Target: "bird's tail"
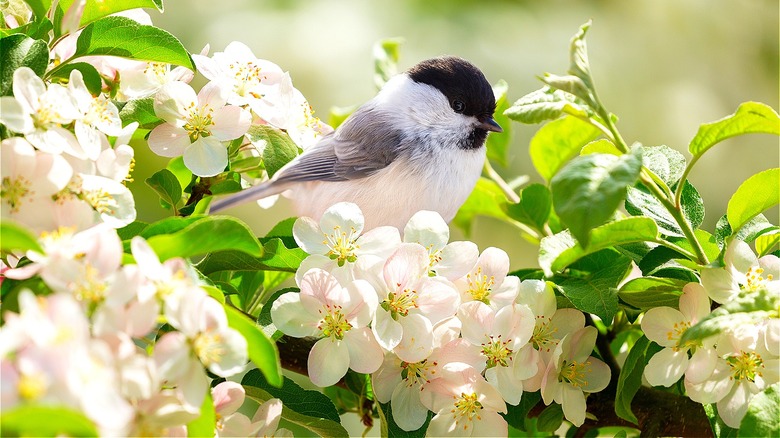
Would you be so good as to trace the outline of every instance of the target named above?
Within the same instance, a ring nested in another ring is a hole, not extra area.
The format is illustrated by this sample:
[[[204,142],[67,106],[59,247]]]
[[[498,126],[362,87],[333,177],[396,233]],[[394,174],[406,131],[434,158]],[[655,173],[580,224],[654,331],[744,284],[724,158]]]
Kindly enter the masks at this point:
[[[283,192],[287,187],[283,184],[279,184],[269,181],[249,188],[242,191],[217,200],[211,203],[210,212],[215,213],[230,207],[253,200],[257,200]]]

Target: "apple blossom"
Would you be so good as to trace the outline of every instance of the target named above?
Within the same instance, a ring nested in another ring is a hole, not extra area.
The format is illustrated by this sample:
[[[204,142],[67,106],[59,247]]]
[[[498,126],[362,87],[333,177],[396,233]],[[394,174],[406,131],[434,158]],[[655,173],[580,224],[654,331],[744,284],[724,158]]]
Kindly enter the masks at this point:
[[[576,426],[581,426],[584,422],[586,414],[585,393],[597,392],[603,390],[610,381],[610,369],[604,362],[591,356],[596,340],[597,328],[587,326],[563,338],[556,348],[545,372],[542,382],[542,396],[544,403],[548,405],[554,401],[562,405],[564,415],[566,419]]]
[[[314,384],[321,387],[333,385],[346,374],[348,368],[363,373],[372,373],[380,367],[383,353],[368,325],[371,321],[378,305],[376,293],[365,280],[356,280],[343,287],[334,276],[326,271],[316,268],[307,272],[300,281],[300,293],[292,292],[285,293],[273,302],[271,313],[272,320],[278,329],[287,334],[294,337],[314,336],[319,338],[309,353],[308,362],[309,377]]]
[[[461,294],[461,301],[465,302],[474,300],[483,302],[497,309],[513,303],[519,291],[520,279],[514,276],[507,276],[509,269],[509,258],[505,251],[494,247],[489,247],[481,253],[475,266],[464,276],[454,282]]]
[[[236,412],[244,402],[245,396],[245,391],[242,385],[231,381],[225,381],[220,383],[211,389],[211,393],[214,405],[216,417],[216,435],[224,437],[242,436],[246,437],[252,435],[254,431],[250,419],[243,414]]]
[[[431,436],[506,436],[508,431],[507,423],[499,413],[506,413],[506,405],[499,392],[484,379],[476,369],[464,363],[455,362],[444,365],[440,376],[426,385],[420,396],[423,405],[435,413],[427,429],[427,434]]]
[[[476,263],[479,256],[479,250],[474,242],[464,241],[448,243],[450,235],[450,230],[443,218],[436,212],[423,210],[413,215],[405,227],[403,233],[403,242],[419,243],[429,251],[430,264],[429,269],[433,274],[440,275],[450,280],[455,280],[466,275]]]
[[[725,268],[703,268],[701,274],[701,280],[702,284],[712,300],[721,304],[729,301],[735,297],[742,291],[756,291],[760,289],[765,289],[775,294],[780,293],[780,259],[773,255],[768,255],[758,259],[746,242],[735,240],[729,244],[724,255]]]
[[[461,336],[482,353],[483,361],[477,370],[483,370],[487,381],[500,392],[505,401],[513,405],[519,404],[523,390],[523,380],[533,377],[537,372],[537,352],[528,343],[534,328],[534,316],[529,307],[524,305],[513,304],[496,311],[481,301],[471,301],[462,304],[458,310],[458,317],[462,323]]]
[[[430,278],[428,274],[429,260],[428,253],[422,245],[411,243],[403,243],[387,260],[363,258],[357,262],[357,276],[367,280],[378,293],[379,305],[371,328],[378,342],[384,349],[393,351],[404,361],[412,363],[422,360],[430,354],[434,346],[433,325],[453,315],[459,303],[459,295],[452,285],[443,279]]]
[[[73,133],[61,126],[70,123],[81,117],[75,101],[68,89],[58,84],[51,84],[47,87],[41,79],[28,67],[20,67],[13,72],[13,91],[14,97],[0,97],[0,122],[6,125],[13,132],[23,134],[28,141],[39,150],[54,154],[66,153],[82,159],[86,155]]]
[[[100,153],[106,135],[113,136],[119,135],[122,130],[122,124],[117,107],[103,94],[94,98],[87,89],[80,71],[75,69],[71,72],[68,87],[81,116],[75,120],[74,129],[77,139],[84,149],[86,157],[91,160],[96,160]]]
[[[641,323],[642,329],[648,339],[657,343],[665,348],[652,357],[645,368],[644,374],[648,382],[654,386],[670,386],[676,382],[690,369],[689,381],[699,382],[703,379],[709,377],[715,365],[714,339],[706,342],[690,343],[679,345],[680,338],[687,328],[693,325],[710,313],[710,304],[707,293],[699,283],[688,283],[683,289],[679,302],[679,310],[668,307],[655,307],[646,312]],[[694,356],[689,360],[688,354],[690,350]]]
[[[252,436],[259,437],[293,437],[293,433],[287,429],[278,427],[282,414],[282,401],[276,398],[272,398],[262,403],[258,408],[252,419],[252,426],[255,431]]]
[[[148,140],[149,146],[156,154],[167,157],[183,156],[185,165],[197,176],[212,176],[222,172],[228,164],[227,148],[222,142],[242,137],[247,131],[252,120],[248,112],[237,106],[227,105],[221,89],[216,83],[208,83],[197,93],[187,84],[175,81],[165,84],[156,94],[154,100],[154,112],[166,122],[154,128],[151,132]]]
[[[365,222],[364,217],[358,206],[352,203],[340,202],[327,209],[318,222],[308,217],[302,217],[296,220],[293,227],[293,236],[298,244],[309,256],[302,263],[296,274],[296,278],[300,281],[300,277],[312,268],[320,268],[329,271],[343,282],[354,280],[354,264],[360,257],[373,256],[385,259],[392,254],[401,243],[400,234],[396,228],[387,226],[378,227],[363,233]]]
[[[194,78],[194,73],[190,70],[181,66],[174,67],[169,64],[154,62],[134,62],[130,65],[124,66],[120,71],[119,92],[124,99],[141,99],[147,97],[152,96],[162,88],[165,84],[177,81],[185,83],[189,83]]]
[[[0,198],[3,218],[9,218],[23,223],[39,232],[56,228],[55,219],[49,215],[42,215],[41,211],[49,210],[54,207],[53,196],[67,186],[73,174],[72,168],[62,156],[37,151],[22,137],[11,137],[0,142],[0,161],[2,180],[0,188]]]

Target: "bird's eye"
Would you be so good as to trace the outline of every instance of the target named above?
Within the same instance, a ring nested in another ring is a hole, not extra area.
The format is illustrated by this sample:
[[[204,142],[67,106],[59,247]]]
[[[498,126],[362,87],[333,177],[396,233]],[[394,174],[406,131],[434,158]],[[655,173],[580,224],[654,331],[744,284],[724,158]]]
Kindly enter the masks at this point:
[[[459,100],[454,100],[451,105],[453,109],[456,113],[462,113],[465,109],[465,104],[463,101]]]

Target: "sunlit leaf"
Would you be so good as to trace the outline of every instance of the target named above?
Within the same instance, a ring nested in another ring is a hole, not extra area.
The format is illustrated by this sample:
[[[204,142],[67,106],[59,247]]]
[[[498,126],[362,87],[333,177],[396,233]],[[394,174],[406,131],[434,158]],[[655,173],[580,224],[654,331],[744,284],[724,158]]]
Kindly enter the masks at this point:
[[[780,168],[774,168],[755,174],[742,183],[729,201],[727,209],[727,217],[733,231],[739,230],[745,223],[755,216],[772,207],[780,204]]]
[[[714,122],[702,124],[689,145],[689,152],[695,156],[699,156],[721,141],[739,135],[751,133],[763,133],[780,135],[780,116],[770,107],[762,103],[754,102],[745,102],[740,105],[735,113],[720,120]]]

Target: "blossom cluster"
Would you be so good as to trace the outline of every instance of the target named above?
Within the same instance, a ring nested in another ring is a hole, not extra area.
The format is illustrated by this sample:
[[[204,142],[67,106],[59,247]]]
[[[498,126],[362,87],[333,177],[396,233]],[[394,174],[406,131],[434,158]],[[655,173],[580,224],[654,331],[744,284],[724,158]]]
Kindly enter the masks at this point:
[[[664,348],[650,359],[644,373],[647,382],[654,386],[671,386],[682,378],[688,397],[697,402],[705,404],[716,404],[720,416],[728,427],[738,428],[748,409],[750,401],[755,394],[780,381],[780,318],[766,318],[757,322],[752,320],[727,326],[718,335],[681,343],[681,338],[685,331],[709,315],[712,301],[724,305],[742,296],[750,297],[759,292],[769,293],[777,297],[780,292],[780,259],[772,254],[758,259],[747,244],[737,240],[730,244],[724,255],[725,268],[703,268],[700,283],[690,283],[685,286],[677,309],[669,307],[658,307],[648,310],[642,319],[641,327],[647,337]]]
[[[123,264],[123,247],[115,229],[102,224],[77,233],[66,229],[44,234],[40,240],[44,253],[28,251],[29,264],[2,272],[6,278],[20,280],[34,277],[42,279],[49,294],[36,296],[28,289],[21,289],[18,299],[19,313],[6,312],[0,334],[3,408],[8,409],[23,403],[66,406],[83,413],[106,435],[157,435],[174,433],[199,416],[211,381],[206,372],[222,377],[232,376],[244,370],[247,360],[247,342],[241,334],[228,326],[225,310],[219,302],[205,291],[191,266],[179,257],[161,262],[144,238],[136,237],[130,242],[135,263]]]
[[[363,232],[364,219],[357,205],[340,202],[326,211],[319,222],[305,217],[297,220],[292,230],[297,243],[310,255],[302,263],[295,277],[301,292],[287,292],[273,302],[271,316],[276,328],[293,337],[318,337],[308,357],[308,374],[313,383],[322,387],[335,384],[350,370],[371,374],[375,399],[391,406],[393,418],[402,429],[412,431],[422,427],[430,410],[435,414],[427,430],[432,437],[449,434],[494,435],[507,434],[507,423],[500,414],[520,402],[523,392],[541,391],[544,403],[560,402],[567,420],[581,426],[586,416],[585,395],[605,389],[610,375],[608,366],[592,355],[597,329],[585,326],[584,314],[575,309],[558,309],[552,287],[542,280],[522,280],[508,274],[510,261],[503,250],[488,247],[481,253],[473,242],[449,242],[449,227],[436,212],[422,211],[413,216],[401,234],[395,227],[380,227]]]

